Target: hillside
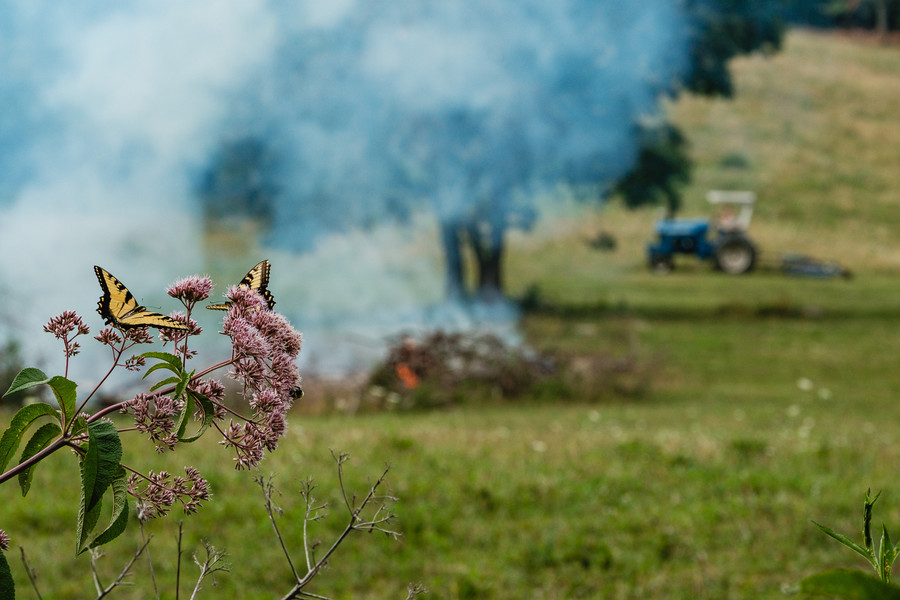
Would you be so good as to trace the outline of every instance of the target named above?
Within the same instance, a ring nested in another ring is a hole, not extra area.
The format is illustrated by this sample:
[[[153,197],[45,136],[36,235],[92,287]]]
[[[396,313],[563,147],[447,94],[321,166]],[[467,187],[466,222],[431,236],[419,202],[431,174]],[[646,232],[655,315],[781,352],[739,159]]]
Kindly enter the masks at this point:
[[[759,199],[751,230],[765,257],[775,259],[781,252],[800,252],[845,263],[856,273],[889,274],[900,271],[900,239],[895,224],[900,222],[900,167],[900,123],[897,119],[896,100],[900,95],[900,50],[895,46],[882,46],[842,34],[797,30],[789,32],[781,53],[743,57],[732,62],[737,94],[731,99],[683,96],[668,108],[671,115],[687,136],[695,166],[692,183],[685,189],[682,216],[705,216],[710,213],[704,198],[708,189],[746,189],[755,191]],[[618,237],[617,253],[581,257],[594,269],[628,274],[644,268],[644,246],[662,209],[624,210],[617,199],[603,212],[594,209],[570,222],[583,240],[603,229]],[[547,242],[567,229],[559,223],[538,231],[536,236],[516,236],[527,257],[511,255],[512,263],[529,271],[536,268],[530,250],[553,255],[560,242]]]

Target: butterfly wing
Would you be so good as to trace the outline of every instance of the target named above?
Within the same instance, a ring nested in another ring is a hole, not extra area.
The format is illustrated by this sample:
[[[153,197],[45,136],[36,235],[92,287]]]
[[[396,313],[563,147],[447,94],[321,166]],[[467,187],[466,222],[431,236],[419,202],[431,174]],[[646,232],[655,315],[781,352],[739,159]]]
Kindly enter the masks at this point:
[[[104,295],[98,301],[98,312],[107,324],[114,324],[124,329],[140,327],[154,327],[160,329],[188,330],[188,326],[176,320],[158,313],[151,312],[137,303],[130,291],[116,278],[103,268],[95,265],[94,269]]]
[[[238,286],[257,290],[263,297],[268,305],[269,309],[273,308],[275,304],[274,298],[267,288],[269,280],[270,268],[270,264],[268,260],[263,260],[253,267],[239,283]],[[228,310],[231,305],[231,301],[219,304],[207,305],[207,308],[213,310]]]

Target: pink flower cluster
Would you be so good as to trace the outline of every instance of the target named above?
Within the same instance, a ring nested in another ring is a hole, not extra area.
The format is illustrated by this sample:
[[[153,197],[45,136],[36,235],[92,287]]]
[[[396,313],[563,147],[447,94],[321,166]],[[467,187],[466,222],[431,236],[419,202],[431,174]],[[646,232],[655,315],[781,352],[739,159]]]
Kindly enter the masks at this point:
[[[9,547],[10,541],[11,541],[8,535],[4,530],[0,529],[0,550],[7,551]]]
[[[210,495],[207,482],[194,467],[185,467],[185,476],[173,476],[164,470],[156,474],[151,471],[146,476],[135,474],[129,478],[128,487],[128,492],[138,499],[138,514],[142,520],[165,516],[176,502],[180,502],[186,515],[195,512],[200,507],[202,502],[209,500]]]
[[[211,279],[204,276],[194,275],[179,280],[168,287],[166,291],[169,296],[179,299],[188,306],[204,300],[208,298],[212,290],[213,286]]]
[[[258,465],[266,450],[273,451],[286,430],[286,414],[294,400],[293,390],[299,386],[300,380],[295,361],[301,349],[302,337],[283,316],[269,309],[263,297],[253,289],[237,287],[230,290],[228,296],[232,303],[224,322],[224,334],[231,338],[233,351],[231,377],[243,383],[244,396],[248,399],[253,412],[252,417],[240,424],[232,420],[224,433],[223,445],[236,451],[236,469],[248,468]]]
[[[234,286],[227,294],[231,304],[223,324],[223,331],[232,341],[232,358],[195,374],[185,369],[185,362],[197,353],[188,349],[188,339],[202,331],[191,314],[197,303],[208,298],[213,287],[209,277],[193,276],[176,281],[166,290],[169,295],[181,301],[186,312],[171,313],[170,317],[188,325],[188,330],[160,328],[160,339],[174,343],[184,377],[190,378],[185,391],[179,377],[165,381],[162,389],[137,395],[117,407],[134,416],[135,430],[148,436],[159,452],[173,449],[179,441],[179,421],[191,396],[196,400],[194,417],[213,426],[223,434],[222,445],[234,449],[236,469],[256,467],[267,451],[274,451],[286,431],[286,416],[295,398],[300,396],[300,378],[296,365],[302,342],[301,336],[282,315],[272,311],[262,295],[246,286]],[[138,499],[139,512],[144,519],[166,515],[175,503],[181,502],[186,513],[194,512],[209,496],[208,484],[196,469],[186,466],[184,477],[176,477],[167,472],[141,474],[133,471],[127,490]],[[136,371],[146,366],[147,358],[135,355],[122,361],[124,352],[138,344],[151,343],[153,339],[145,327],[122,329],[107,326],[94,337],[112,350],[114,366]],[[80,349],[73,338],[90,332],[74,312],[68,311],[50,321],[44,329],[65,342],[67,360]],[[252,413],[243,417],[225,405],[225,388],[219,381],[207,377],[211,372],[230,365],[229,376],[242,383],[243,393]],[[6,543],[5,534],[0,530],[0,543]],[[211,407],[213,415],[202,414]]]
[[[178,436],[175,430],[175,420],[183,406],[183,402],[166,395],[145,394],[140,393],[123,405],[122,412],[132,412],[137,431],[149,435],[150,440],[155,443],[157,452],[162,452],[167,449],[172,450],[178,442]]]
[[[73,311],[65,311],[57,317],[53,317],[43,328],[45,332],[51,333],[58,339],[62,339],[65,346],[65,355],[67,359],[79,353],[80,344],[72,340],[79,335],[88,335],[89,329],[83,322],[81,318]],[[70,337],[69,336],[72,331],[76,333]]]

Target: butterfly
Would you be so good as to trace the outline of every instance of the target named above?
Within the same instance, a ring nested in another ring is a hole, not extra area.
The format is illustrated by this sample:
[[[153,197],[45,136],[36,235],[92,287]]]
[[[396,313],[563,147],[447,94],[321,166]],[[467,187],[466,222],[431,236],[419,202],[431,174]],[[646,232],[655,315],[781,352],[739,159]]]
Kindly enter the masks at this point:
[[[269,309],[273,308],[275,304],[274,298],[267,288],[269,280],[270,264],[268,260],[263,260],[253,267],[239,283],[239,287],[254,289],[260,293],[268,304]],[[224,303],[207,305],[207,308],[213,310],[228,310],[232,303],[229,300]]]
[[[129,290],[119,280],[104,269],[98,266],[93,266],[103,293],[98,303],[98,312],[107,324],[114,324],[123,329],[128,329],[140,327],[153,327],[160,329],[187,330],[188,326],[172,318],[161,314],[148,311],[145,307],[138,304]]]

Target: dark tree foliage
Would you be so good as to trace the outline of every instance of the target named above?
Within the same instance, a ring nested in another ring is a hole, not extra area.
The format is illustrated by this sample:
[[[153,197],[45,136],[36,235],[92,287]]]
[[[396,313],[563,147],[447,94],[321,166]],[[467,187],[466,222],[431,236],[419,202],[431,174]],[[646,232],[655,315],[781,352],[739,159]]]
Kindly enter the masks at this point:
[[[694,25],[691,37],[691,68],[684,81],[687,90],[703,95],[731,97],[734,93],[733,83],[728,67],[729,61],[736,56],[757,51],[772,52],[780,49],[785,27],[783,15],[789,0],[686,0],[686,8],[693,18]]]
[[[634,169],[618,182],[613,191],[621,196],[627,206],[632,207],[662,203],[666,205],[670,214],[674,214],[680,207],[681,198],[677,187],[685,184],[689,181],[691,163],[686,151],[686,139],[677,127],[669,123],[640,126],[637,134],[641,140],[641,149]]]
[[[429,198],[439,220],[447,270],[447,291],[450,296],[466,297],[465,282],[475,281],[475,295],[486,300],[503,296],[502,266],[506,232],[512,227],[527,226],[534,220],[534,209],[520,192],[534,181],[553,185],[561,178],[576,186],[593,185],[620,193],[628,207],[663,202],[673,211],[681,204],[677,189],[689,179],[690,167],[685,136],[669,123],[636,124],[630,141],[611,132],[609,145],[630,149],[635,136],[639,142],[633,168],[622,176],[624,164],[611,168],[609,150],[596,142],[604,128],[613,127],[602,117],[608,114],[653,115],[652,101],[636,110],[618,110],[642,101],[623,94],[604,94],[603,89],[619,90],[618,72],[632,73],[641,67],[639,45],[623,50],[614,63],[596,62],[571,50],[546,65],[525,54],[526,64],[544,65],[532,101],[474,109],[460,99],[454,111],[402,99],[417,110],[391,104],[396,99],[356,72],[359,61],[355,46],[339,46],[341,28],[297,44],[295,76],[322,84],[298,89],[307,96],[295,97],[296,117],[326,145],[310,142],[301,158],[285,152],[289,145],[267,146],[259,136],[222,144],[197,188],[207,218],[218,219],[237,214],[262,220],[274,230],[286,228],[296,250],[308,249],[320,231],[338,231],[384,217],[386,204],[398,221],[424,198]],[[784,29],[781,11],[789,0],[679,0],[688,20],[689,65],[678,74],[657,66],[647,84],[652,94],[674,96],[683,91],[728,98],[735,93],[728,62],[737,55],[779,49]],[[585,1],[579,4],[587,18],[620,18],[629,11]],[[318,45],[331,41],[344,50],[337,63],[316,61]],[[334,118],[355,97],[366,97],[362,112],[347,120]],[[516,111],[520,104],[547,117],[534,128]],[[381,124],[367,137],[357,136],[349,127],[357,122]],[[605,98],[596,109],[584,110],[594,97]],[[308,174],[340,172],[326,181]],[[356,155],[373,156],[372,162],[360,163]],[[300,202],[282,201],[285,194],[298,197]],[[597,148],[596,155],[580,152],[580,148]],[[274,169],[273,153],[285,162]],[[594,78],[581,76],[593,70],[599,74]],[[472,277],[463,272],[474,262]]]
[[[735,90],[728,63],[736,56],[756,52],[773,52],[780,49],[785,29],[785,10],[793,3],[788,0],[685,0],[685,7],[692,18],[690,50],[691,62],[683,83],[688,92],[709,96],[733,97]],[[687,154],[688,145],[682,133],[671,124],[665,123],[651,126],[636,125],[637,134],[641,140],[639,156],[634,168],[615,184],[613,191],[620,194],[627,206],[632,208],[664,202],[672,215],[681,205],[679,188],[690,180],[691,162]]]
[[[256,137],[249,137],[223,143],[201,176],[197,190],[207,222],[235,217],[248,217],[268,224],[272,217],[274,201],[279,191],[273,175],[274,161],[265,143]]]
[[[883,36],[900,28],[900,0],[828,0],[820,10],[834,19],[836,24],[843,27],[859,27],[867,29],[873,29]]]

